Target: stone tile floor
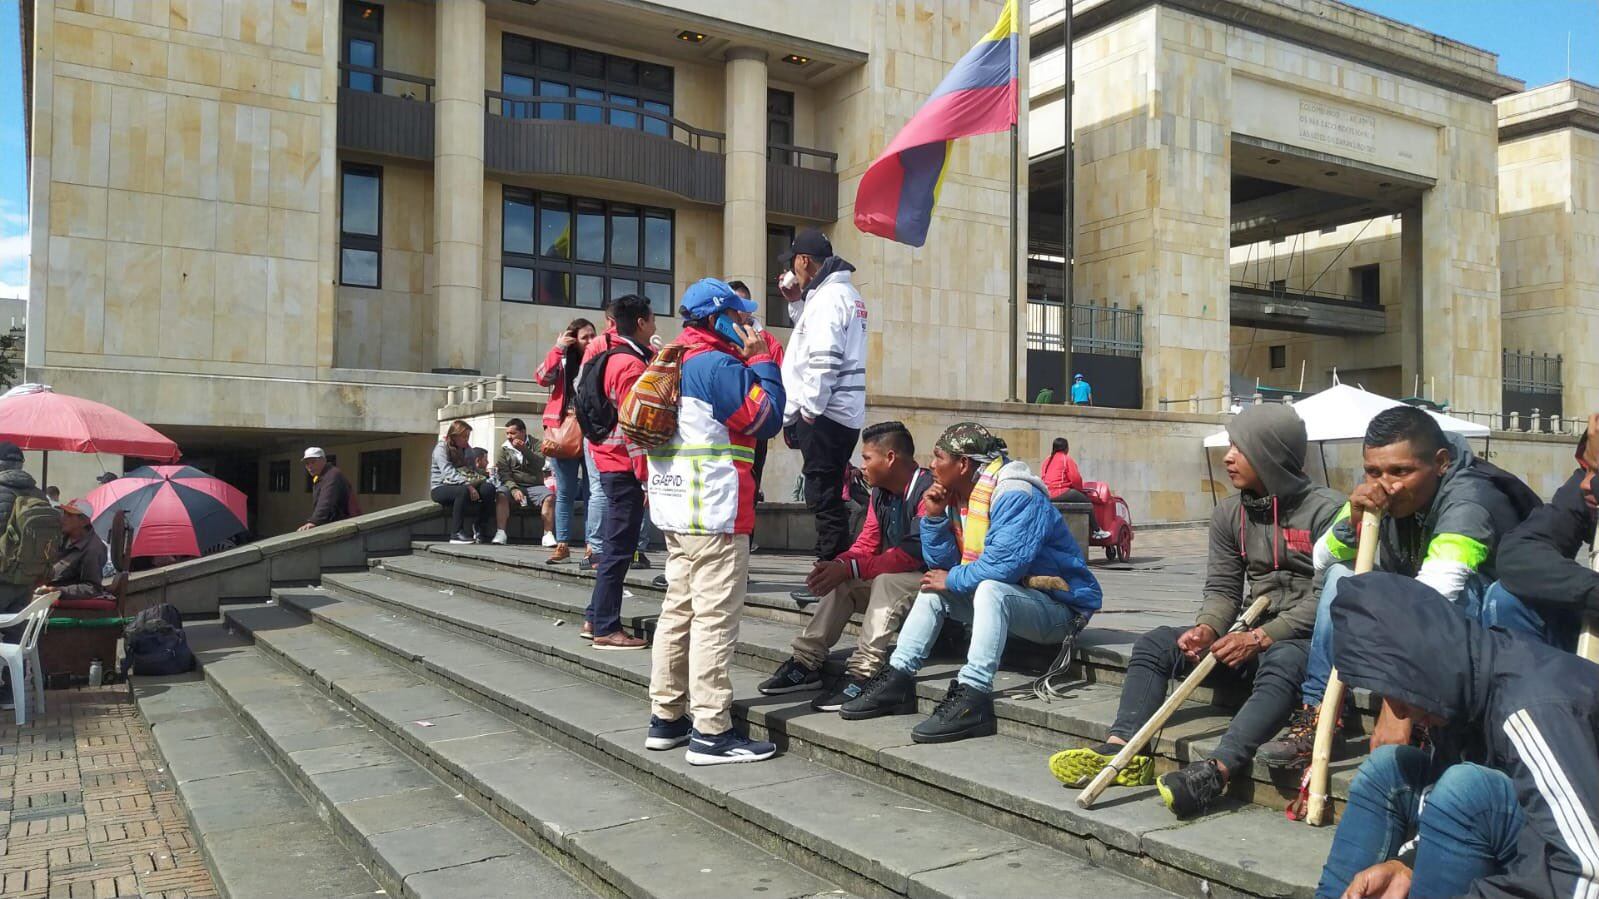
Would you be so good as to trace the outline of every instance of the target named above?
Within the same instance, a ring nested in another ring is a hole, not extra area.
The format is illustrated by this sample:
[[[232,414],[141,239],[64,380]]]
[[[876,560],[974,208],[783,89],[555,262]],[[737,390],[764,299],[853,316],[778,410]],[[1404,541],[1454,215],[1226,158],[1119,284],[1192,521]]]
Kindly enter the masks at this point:
[[[186,818],[154,746],[152,734],[134,706],[125,684],[47,692],[47,713],[18,728],[10,711],[0,712],[0,899],[143,897],[147,899],[186,899],[219,895],[192,836]]]

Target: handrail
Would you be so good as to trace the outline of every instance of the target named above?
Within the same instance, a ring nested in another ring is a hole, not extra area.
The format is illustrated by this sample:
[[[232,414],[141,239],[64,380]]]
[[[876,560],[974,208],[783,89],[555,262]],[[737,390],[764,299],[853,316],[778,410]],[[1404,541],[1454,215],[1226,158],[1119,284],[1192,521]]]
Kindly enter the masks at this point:
[[[356,73],[370,75],[380,79],[388,79],[418,85],[424,87],[424,102],[431,102],[431,92],[436,83],[435,79],[412,75],[391,70],[362,66],[342,62],[337,65],[341,73],[347,73],[341,76],[340,83],[342,87],[348,87],[348,73]]]
[[[833,152],[795,145],[773,142],[768,142],[769,159],[771,151],[791,153],[798,157],[812,157],[826,162],[826,171],[835,172],[838,154]],[[801,168],[807,167],[796,161],[792,165]]]
[[[622,112],[666,123],[672,132],[671,139],[676,140],[676,130],[681,129],[689,138],[683,142],[697,149],[703,149],[701,142],[708,140],[716,140],[718,153],[724,152],[725,133],[698,128],[669,115],[650,110],[641,105],[618,104],[607,100],[587,98],[513,94],[490,90],[485,92],[486,100],[499,102],[499,111],[492,110],[490,102],[485,105],[490,114],[508,118],[522,118],[504,115],[504,104],[508,103],[532,105],[537,104],[557,104],[565,106],[577,106]],[[615,127],[606,123],[605,127]]]
[[[1380,304],[1373,304],[1348,295],[1322,291],[1297,289],[1285,287],[1275,288],[1268,284],[1235,280],[1230,282],[1231,287],[1252,291],[1273,297],[1288,300],[1296,298],[1307,298],[1322,302],[1364,309],[1381,308]]]

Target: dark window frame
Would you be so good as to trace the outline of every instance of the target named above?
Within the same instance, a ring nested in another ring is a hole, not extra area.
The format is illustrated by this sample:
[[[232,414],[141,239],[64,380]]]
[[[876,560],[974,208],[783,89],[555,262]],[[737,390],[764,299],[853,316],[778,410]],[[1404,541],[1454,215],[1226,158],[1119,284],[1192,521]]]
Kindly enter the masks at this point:
[[[579,120],[578,104],[551,104],[551,111],[560,111],[561,115],[547,117],[537,100],[543,83],[549,81],[564,85],[568,89],[567,97],[577,98],[579,89],[598,90],[602,101],[617,102],[619,97],[638,106],[642,112],[633,114],[632,125],[617,125],[611,118],[628,113],[615,110],[599,110],[599,123],[614,127],[626,127],[671,138],[671,125],[641,114],[649,102],[664,105],[664,110],[651,110],[671,118],[675,109],[675,71],[672,66],[588,49],[506,31],[502,36],[501,88],[503,92],[505,75],[513,75],[533,79],[533,92],[528,102],[512,101],[504,104],[511,117],[548,118],[570,121]],[[635,76],[631,81],[616,77],[629,65]],[[596,65],[600,74],[591,74],[583,69]],[[561,67],[554,57],[564,56],[566,65]],[[647,85],[646,80],[656,80],[656,86]]]
[[[767,157],[769,161],[784,165],[795,165],[793,151],[773,149],[771,145],[775,143],[794,145],[795,123],[795,96],[793,92],[776,88],[767,88]],[[788,134],[787,139],[779,141],[774,136],[778,126],[786,126]],[[780,106],[784,101],[788,107],[785,112]]]
[[[291,461],[287,459],[268,461],[267,492],[272,493],[287,493],[291,491]]]
[[[402,492],[403,478],[403,455],[400,447],[366,451],[359,453],[357,493],[369,495],[397,495]]]
[[[374,61],[371,68],[383,69],[383,6],[361,0],[344,0],[342,7],[342,32],[340,42],[341,61],[347,65],[351,64],[349,51],[351,41],[357,39],[371,41],[374,45]],[[352,87],[352,76],[360,73],[342,72],[341,86],[365,92],[365,88]],[[367,76],[372,78],[371,93],[383,93],[382,79],[377,76]],[[366,18],[359,14],[364,10],[374,11],[375,15]]]
[[[787,300],[783,297],[777,286],[777,278],[785,268],[778,260],[777,255],[773,255],[767,260],[769,269],[766,286],[766,324],[770,326],[792,327],[788,314]],[[778,253],[785,252],[794,239],[797,231],[796,226],[768,222],[767,227],[768,251],[772,248],[772,238],[777,237],[782,248]]]
[[[1269,345],[1269,365],[1272,370],[1286,369],[1287,365],[1286,354],[1286,345]]]
[[[601,301],[612,292],[613,281],[629,281],[638,283],[638,292],[643,294],[651,283],[665,286],[667,305],[654,308],[657,314],[672,315],[671,301],[675,293],[676,231],[675,210],[626,202],[619,202],[527,188],[507,187],[503,190],[501,240],[502,274],[500,289],[500,301],[530,305],[596,309],[598,304],[579,304],[577,284],[580,276],[601,278]],[[536,291],[542,273],[566,276],[566,303],[541,302],[536,295],[529,299],[506,296],[505,271],[512,268],[530,271]],[[602,261],[579,260],[576,238],[580,210],[591,215],[597,206],[604,220]],[[540,236],[545,209],[560,208],[567,216],[573,240],[568,243],[566,256],[543,255]],[[638,265],[621,265],[612,261],[615,218],[612,211],[620,209],[636,218]],[[506,249],[506,208],[513,203],[530,207],[532,211],[533,254]],[[670,255],[668,269],[653,268],[648,263],[648,223],[651,219],[668,223]]]
[[[339,187],[340,242],[339,285],[365,289],[382,289],[383,171],[382,166],[346,162],[341,165]],[[345,207],[345,180],[349,175],[372,177],[377,183],[376,236],[344,231]],[[376,254],[376,283],[371,285],[352,283],[345,279],[343,254],[346,249],[360,251],[369,251]]]
[[[1375,263],[1367,265],[1350,267],[1351,295],[1359,301],[1368,305],[1377,306],[1382,305],[1381,290],[1381,263]]]

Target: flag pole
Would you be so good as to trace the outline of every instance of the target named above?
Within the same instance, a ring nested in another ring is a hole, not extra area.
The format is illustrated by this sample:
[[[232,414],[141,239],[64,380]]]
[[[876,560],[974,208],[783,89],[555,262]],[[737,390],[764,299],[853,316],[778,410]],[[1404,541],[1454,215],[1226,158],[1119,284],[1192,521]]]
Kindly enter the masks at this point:
[[[1019,152],[1018,125],[1014,123],[1010,126],[1010,181],[1011,195],[1009,252],[1010,257],[1009,336],[1010,343],[1009,364],[1009,383],[1008,402],[1019,402],[1018,392],[1019,322],[1018,275],[1019,235],[1018,156]]]

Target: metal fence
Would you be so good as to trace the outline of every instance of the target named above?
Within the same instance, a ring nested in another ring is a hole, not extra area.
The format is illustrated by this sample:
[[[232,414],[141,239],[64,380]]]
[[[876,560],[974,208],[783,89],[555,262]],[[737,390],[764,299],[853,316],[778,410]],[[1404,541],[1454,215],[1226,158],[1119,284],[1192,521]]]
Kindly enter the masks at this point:
[[[1558,354],[1523,352],[1506,349],[1502,351],[1504,389],[1520,393],[1557,394],[1562,393],[1562,380],[1563,357]]]
[[[1072,304],[1072,352],[1128,357],[1141,357],[1143,343],[1143,307],[1123,309],[1116,305]],[[1030,300],[1028,304],[1027,349],[1032,350],[1060,352],[1063,348],[1062,331],[1062,303]]]

